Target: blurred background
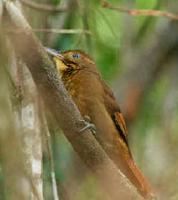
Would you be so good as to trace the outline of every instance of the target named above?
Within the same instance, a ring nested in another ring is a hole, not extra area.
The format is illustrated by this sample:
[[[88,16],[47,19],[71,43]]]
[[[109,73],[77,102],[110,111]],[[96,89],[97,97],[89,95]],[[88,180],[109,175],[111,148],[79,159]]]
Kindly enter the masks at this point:
[[[150,182],[153,187],[155,192],[161,200],[174,200],[178,199],[178,163],[177,159],[178,155],[178,46],[178,21],[163,17],[141,16],[133,16],[103,7],[101,1],[97,0],[32,0],[22,0],[20,2],[24,13],[28,21],[44,46],[51,47],[61,51],[72,49],[80,49],[86,52],[95,60],[104,80],[108,83],[113,90],[126,120],[129,131],[129,143],[136,162]],[[60,199],[87,200],[103,199],[101,192],[97,189],[97,182],[90,174],[78,156],[73,150],[71,146],[60,131],[52,129],[52,144],[57,183],[59,192]],[[133,9],[154,9],[178,13],[178,2],[174,0],[110,0],[109,2],[114,6],[118,6]],[[45,199],[52,199],[51,181],[49,171],[49,160],[45,153],[46,148],[44,143],[43,169],[44,191]],[[4,199],[3,192],[0,192],[0,199]],[[51,6],[56,7],[56,9],[45,9]],[[2,184],[3,176],[1,176],[0,185]],[[0,190],[3,191],[3,186]]]

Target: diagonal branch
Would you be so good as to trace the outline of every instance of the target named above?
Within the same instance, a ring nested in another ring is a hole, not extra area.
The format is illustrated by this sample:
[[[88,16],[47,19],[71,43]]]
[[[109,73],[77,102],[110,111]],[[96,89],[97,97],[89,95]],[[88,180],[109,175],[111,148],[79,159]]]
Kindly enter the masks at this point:
[[[38,91],[42,97],[46,105],[53,115],[57,122],[57,123],[62,129],[65,135],[70,142],[74,149],[79,155],[81,158],[92,171],[98,179],[102,187],[106,193],[110,198],[114,200],[119,199],[135,199],[139,200],[143,199],[132,185],[120,171],[113,163],[108,157],[89,130],[87,130],[83,133],[80,132],[80,130],[84,125],[81,121],[81,116],[77,108],[74,104],[71,99],[68,95],[61,81],[58,77],[55,69],[48,57],[42,46],[38,40],[32,32],[28,24],[24,19],[22,14],[15,6],[12,1],[5,0],[5,3],[8,14],[10,17],[10,26],[15,26],[19,28],[23,29],[23,32],[18,34],[9,34],[8,36],[17,53],[21,58],[27,65],[30,71],[38,89]]]
[[[147,9],[130,9],[118,6],[114,6],[108,2],[104,0],[105,1],[101,1],[103,7],[106,8],[113,10],[120,11],[118,12],[126,13],[133,16],[147,16],[162,17],[166,17],[171,19],[178,20],[178,15],[175,14],[170,12],[157,10]]]

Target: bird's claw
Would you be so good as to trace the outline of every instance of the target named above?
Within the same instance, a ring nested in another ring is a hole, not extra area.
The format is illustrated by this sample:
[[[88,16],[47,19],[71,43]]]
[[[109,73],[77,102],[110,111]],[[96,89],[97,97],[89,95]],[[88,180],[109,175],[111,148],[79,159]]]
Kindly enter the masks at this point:
[[[84,123],[85,126],[81,129],[80,130],[79,132],[82,132],[88,129],[94,134],[96,133],[96,126],[92,123],[91,122],[90,117],[88,116],[84,116],[84,119],[83,120],[79,120]]]

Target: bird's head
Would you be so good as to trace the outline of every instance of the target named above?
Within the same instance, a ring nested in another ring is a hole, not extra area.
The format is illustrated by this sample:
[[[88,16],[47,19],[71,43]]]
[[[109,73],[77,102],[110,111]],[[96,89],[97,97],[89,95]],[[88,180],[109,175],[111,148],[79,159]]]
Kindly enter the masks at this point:
[[[54,61],[57,69],[60,73],[62,76],[74,74],[76,72],[80,70],[85,69],[92,72],[97,73],[97,70],[94,61],[85,53],[79,50],[71,50],[63,52],[59,52],[55,50],[49,48],[45,48],[47,52],[51,55],[52,55]]]

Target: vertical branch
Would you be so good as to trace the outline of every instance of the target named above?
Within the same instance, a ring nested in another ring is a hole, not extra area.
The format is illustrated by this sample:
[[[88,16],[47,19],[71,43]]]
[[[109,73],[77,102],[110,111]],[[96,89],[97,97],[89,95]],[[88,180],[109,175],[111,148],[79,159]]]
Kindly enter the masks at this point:
[[[13,80],[16,88],[17,88],[16,94],[16,98],[18,97],[13,104],[15,115],[14,119],[18,127],[19,137],[21,141],[21,146],[24,156],[25,175],[28,179],[29,191],[30,199],[36,199],[43,200],[42,183],[42,179],[41,175],[42,171],[42,167],[41,163],[42,159],[42,150],[40,130],[40,122],[38,114],[38,98],[35,86],[29,73],[27,69],[21,61],[15,58],[17,57],[13,53],[12,60],[11,71],[13,76]]]
[[[41,101],[40,108],[41,118],[42,124],[42,128],[44,135],[46,139],[45,141],[46,141],[47,148],[48,154],[50,165],[51,174],[52,188],[53,196],[54,200],[59,200],[59,196],[58,195],[56,179],[55,170],[55,166],[53,158],[53,153],[51,143],[51,136],[49,131],[48,126],[45,115],[44,111],[45,109],[44,105],[43,105]]]
[[[26,156],[28,160],[28,167],[33,186],[34,186],[36,191],[37,191],[39,198],[39,199],[43,199],[42,184],[42,146],[40,124],[38,105],[38,97],[37,93],[36,88],[29,72],[25,66],[24,68],[24,63],[22,66],[21,64],[22,76],[22,94],[23,92],[22,106],[20,110],[21,118],[21,125],[23,137],[23,144]],[[35,196],[34,194],[31,196]]]
[[[4,177],[5,186],[7,199],[17,200],[22,199],[26,200],[29,199],[29,182],[27,177],[25,174],[25,159],[21,145],[21,140],[19,131],[17,128],[17,124],[14,123],[14,117],[10,100],[11,95],[9,85],[9,80],[7,74],[4,69],[6,67],[9,65],[7,55],[8,55],[8,51],[5,44],[5,38],[0,37],[0,43],[2,48],[0,48],[0,55],[1,59],[0,68],[0,82],[1,80],[0,89],[0,114],[1,118],[0,125],[0,141],[2,165],[2,169]]]

